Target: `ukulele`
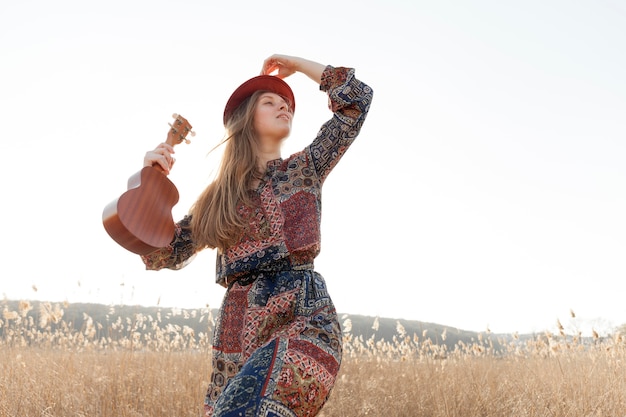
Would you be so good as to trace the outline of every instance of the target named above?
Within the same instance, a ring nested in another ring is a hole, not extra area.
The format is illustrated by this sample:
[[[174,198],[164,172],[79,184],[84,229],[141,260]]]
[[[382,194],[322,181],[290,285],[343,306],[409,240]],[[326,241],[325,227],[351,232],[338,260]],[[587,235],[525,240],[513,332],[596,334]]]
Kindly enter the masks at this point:
[[[119,244],[126,249],[136,254],[145,255],[170,244],[174,238],[175,230],[175,224],[172,215],[172,209],[179,199],[179,193],[174,184],[168,179],[163,170],[157,163],[146,167],[128,179],[128,190],[104,208],[102,217],[104,227],[110,236]],[[191,131],[192,127],[186,119],[179,115],[173,114],[174,124],[169,123],[170,129],[168,133],[166,143],[173,146],[182,142],[189,143],[187,135],[195,136],[195,132]]]

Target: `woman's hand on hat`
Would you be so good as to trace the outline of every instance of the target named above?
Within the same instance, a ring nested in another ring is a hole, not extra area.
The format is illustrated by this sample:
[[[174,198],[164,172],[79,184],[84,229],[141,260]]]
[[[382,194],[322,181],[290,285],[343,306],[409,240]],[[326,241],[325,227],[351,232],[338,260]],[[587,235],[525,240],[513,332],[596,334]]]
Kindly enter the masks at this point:
[[[153,150],[147,152],[144,157],[144,166],[152,166],[157,165],[161,167],[166,175],[169,173],[175,162],[175,158],[171,155],[175,152],[173,146],[166,143],[161,143]]]
[[[297,72],[303,73],[319,84],[321,81],[321,76],[326,67],[326,66],[316,62],[308,60],[303,58],[285,55],[275,54],[266,59],[263,64],[261,75],[271,75],[277,70],[276,76],[283,79]]]
[[[266,59],[263,64],[261,75],[271,75],[277,70],[276,76],[283,79],[293,74],[298,71],[298,61],[302,60],[301,58],[284,55],[276,54]]]

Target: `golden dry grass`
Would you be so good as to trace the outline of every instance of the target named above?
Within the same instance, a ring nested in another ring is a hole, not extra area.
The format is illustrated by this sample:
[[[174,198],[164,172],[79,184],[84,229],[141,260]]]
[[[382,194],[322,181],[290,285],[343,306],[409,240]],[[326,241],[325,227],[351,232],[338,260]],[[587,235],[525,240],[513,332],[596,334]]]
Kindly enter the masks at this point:
[[[201,416],[201,403],[206,389],[209,364],[207,355],[192,351],[180,352],[87,351],[77,352],[63,350],[32,348],[5,348],[1,350],[0,371],[0,416],[111,416],[128,417],[151,416]]]
[[[626,417],[626,343],[619,334],[602,339],[596,335],[588,340],[572,335],[547,333],[525,340],[514,337],[496,342],[488,333],[469,344],[460,343],[450,349],[433,343],[422,335],[406,335],[399,325],[398,334],[391,342],[365,340],[346,334],[345,355],[339,379],[330,400],[322,412],[323,417],[381,416],[476,417],[533,417],[538,416]],[[210,352],[205,335],[194,335],[187,329],[174,327],[146,317],[135,317],[116,321],[120,337],[114,340],[98,338],[98,324],[88,321],[80,330],[64,326],[61,307],[45,305],[38,320],[28,319],[29,306],[25,305],[16,311],[4,310],[0,324],[3,331],[0,340],[0,416],[115,416],[120,417],[153,416],[200,416],[210,368]]]
[[[555,357],[546,358],[502,359],[476,357],[427,363],[418,361],[391,362],[371,360],[362,361],[348,360],[342,369],[342,377],[322,415],[326,417],[335,416],[449,416],[480,417],[615,416],[626,416],[626,375],[622,364],[596,351],[596,355],[578,355],[566,359]]]

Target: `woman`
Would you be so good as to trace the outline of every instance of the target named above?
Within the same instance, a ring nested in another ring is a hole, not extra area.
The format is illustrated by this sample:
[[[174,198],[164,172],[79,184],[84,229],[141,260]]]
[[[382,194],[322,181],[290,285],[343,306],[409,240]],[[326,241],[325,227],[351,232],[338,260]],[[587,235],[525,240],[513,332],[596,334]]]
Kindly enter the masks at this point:
[[[205,248],[217,248],[216,282],[228,288],[217,321],[213,342],[212,374],[205,402],[206,416],[315,416],[329,396],[340,366],[342,349],[341,331],[336,312],[321,275],[313,270],[313,262],[320,249],[321,189],[327,176],[357,136],[368,111],[372,96],[371,88],[355,78],[353,69],[327,66],[297,57],[274,55],[264,61],[261,75],[248,80],[235,90],[225,107],[224,120],[226,130],[224,155],[216,178],[199,197],[188,215],[178,223],[174,239],[169,246],[142,257],[148,269],[179,269],[188,263],[195,253]],[[291,89],[282,79],[297,72],[303,73],[320,85],[321,90],[328,93],[332,119],[325,123],[311,144],[287,159],[281,159],[280,146],[289,135],[295,108],[295,100]],[[145,165],[159,164],[168,174],[173,164],[173,148],[161,143],[156,149],[147,153],[144,160]]]

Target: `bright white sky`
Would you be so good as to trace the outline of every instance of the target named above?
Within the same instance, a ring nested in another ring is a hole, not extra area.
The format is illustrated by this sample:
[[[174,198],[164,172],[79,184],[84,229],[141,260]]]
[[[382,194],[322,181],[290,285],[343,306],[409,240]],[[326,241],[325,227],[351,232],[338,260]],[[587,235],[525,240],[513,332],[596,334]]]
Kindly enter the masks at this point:
[[[146,272],[138,257],[113,243],[101,225],[102,208],[125,190],[127,178],[141,168],[143,153],[165,139],[172,112],[186,116],[198,132],[191,144],[177,147],[177,164],[171,177],[182,195],[174,215],[181,218],[210,179],[220,154],[206,154],[222,137],[221,115],[226,99],[238,84],[259,72],[263,59],[275,52],[296,55],[330,64],[356,67],[358,77],[374,87],[375,99],[361,135],[328,180],[324,189],[323,248],[315,266],[325,277],[339,312],[428,321],[475,331],[522,332],[552,328],[557,318],[572,328],[592,325],[599,328],[626,323],[626,163],[626,7],[620,1],[533,0],[521,1],[317,1],[302,7],[301,2],[109,1],[103,2],[31,0],[0,3],[0,107],[3,143],[1,274],[0,294],[10,298],[191,307],[218,307],[225,290],[214,284],[214,252],[205,251],[183,271]],[[287,79],[296,93],[297,109],[293,132],[284,149],[284,157],[308,144],[329,115],[325,96],[302,74]],[[577,313],[576,321],[569,318],[570,308]]]

